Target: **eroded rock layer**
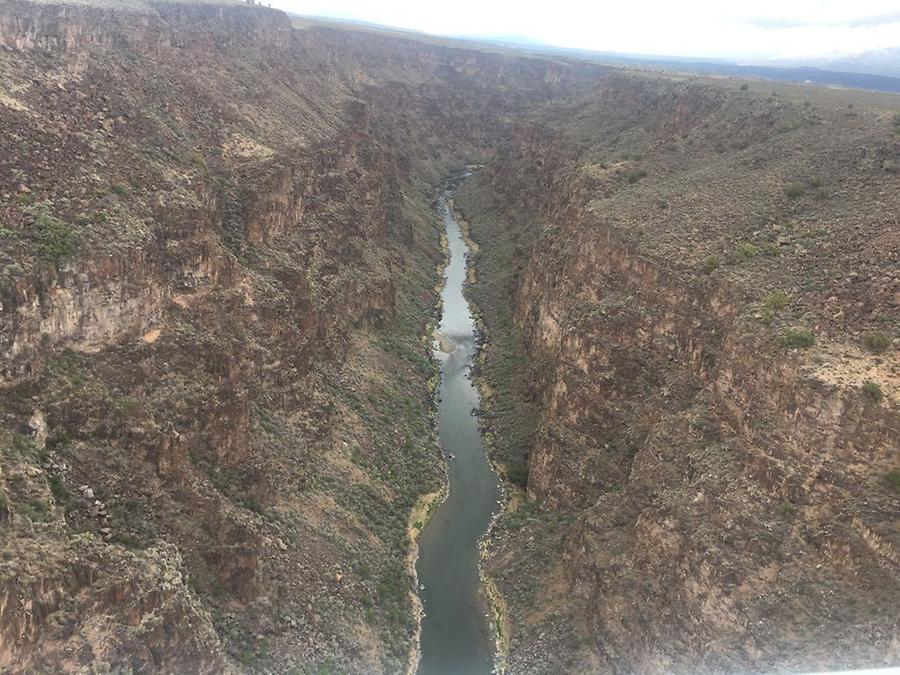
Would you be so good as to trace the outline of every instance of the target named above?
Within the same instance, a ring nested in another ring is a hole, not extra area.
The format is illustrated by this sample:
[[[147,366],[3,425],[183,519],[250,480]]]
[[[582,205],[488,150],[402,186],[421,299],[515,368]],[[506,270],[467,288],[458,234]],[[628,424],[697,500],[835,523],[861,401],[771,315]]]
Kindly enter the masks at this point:
[[[611,77],[588,98],[549,107],[518,125],[485,174],[464,188],[456,199],[480,248],[473,297],[483,311],[486,342],[482,374],[487,396],[485,418],[496,456],[528,493],[515,501],[495,531],[487,565],[502,600],[503,640],[510,672],[583,671],[620,672],[767,672],[899,663],[900,461],[900,361],[897,357],[900,243],[896,217],[900,212],[899,137],[893,129],[897,100],[854,93],[672,81],[625,75]],[[523,357],[515,364],[504,362],[510,343]],[[538,418],[526,434],[517,433],[529,417]]]

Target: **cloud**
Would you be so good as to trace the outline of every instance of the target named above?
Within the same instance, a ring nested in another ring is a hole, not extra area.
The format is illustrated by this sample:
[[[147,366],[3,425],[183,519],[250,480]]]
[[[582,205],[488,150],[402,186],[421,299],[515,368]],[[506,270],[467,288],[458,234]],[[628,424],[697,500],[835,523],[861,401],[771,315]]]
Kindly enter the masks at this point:
[[[784,18],[761,18],[747,19],[745,23],[763,29],[798,28],[807,27],[834,27],[855,28],[880,26],[886,24],[900,24],[900,11],[873,16],[867,16],[849,19],[819,19],[815,17],[808,19]]]
[[[736,3],[719,0],[629,0],[625,2],[586,2],[582,0],[456,0],[449,2],[418,0],[272,0],[276,6],[296,13],[357,19],[436,34],[473,36],[516,35],[551,45],[614,52],[741,59],[828,58],[900,46],[900,15],[896,0],[762,0]]]

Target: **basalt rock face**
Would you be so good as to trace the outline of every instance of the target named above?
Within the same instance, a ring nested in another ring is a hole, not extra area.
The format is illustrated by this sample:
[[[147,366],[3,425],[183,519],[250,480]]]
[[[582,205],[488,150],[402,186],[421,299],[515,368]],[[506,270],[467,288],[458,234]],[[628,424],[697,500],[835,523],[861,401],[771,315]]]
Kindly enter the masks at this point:
[[[897,102],[848,92],[748,91],[717,85],[615,75],[587,99],[550,108],[518,125],[485,174],[460,193],[457,202],[482,250],[475,262],[480,284],[508,283],[514,331],[528,363],[511,376],[540,419],[527,453],[527,498],[495,527],[487,565],[505,606],[502,639],[510,672],[579,671],[624,672],[765,672],[900,664],[900,630],[895,609],[900,598],[900,494],[897,489],[900,386],[897,348],[900,242],[900,180],[890,164],[900,151],[900,138],[890,129]],[[482,242],[523,229],[533,233],[518,242],[519,269],[506,279],[493,275]],[[504,408],[492,405],[492,392],[509,388],[490,367],[493,342],[509,337],[487,319],[487,429]],[[515,455],[498,440],[501,461],[515,462]]]
[[[410,603],[407,514],[420,495],[438,490],[442,480],[431,425],[428,380],[435,374],[423,335],[433,311],[440,231],[429,202],[448,168],[482,157],[525,108],[588,88],[605,76],[601,68],[467,50],[373,33],[291,23],[283,14],[263,8],[154,3],[129,9],[4,2],[0,10],[0,355],[0,531],[0,669],[6,672],[134,669],[185,672],[327,667],[362,672],[403,670],[409,659],[415,629]]]

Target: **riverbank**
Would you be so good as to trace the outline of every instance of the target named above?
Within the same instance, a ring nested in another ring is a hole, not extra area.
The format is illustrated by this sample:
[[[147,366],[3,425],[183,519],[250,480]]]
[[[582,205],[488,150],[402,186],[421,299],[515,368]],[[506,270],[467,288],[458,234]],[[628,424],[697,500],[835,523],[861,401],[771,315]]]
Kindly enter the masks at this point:
[[[488,458],[498,475],[502,477],[501,485],[503,508],[496,513],[480,543],[480,573],[491,616],[491,629],[495,646],[495,671],[505,673],[511,633],[511,625],[506,602],[486,566],[492,534],[499,520],[517,510],[526,500],[528,440],[533,430],[533,412],[525,394],[528,367],[521,350],[521,340],[509,312],[509,293],[515,262],[516,241],[507,230],[487,226],[493,216],[487,186],[481,185],[481,176],[475,176],[455,194],[453,207],[470,248],[469,271],[465,293],[473,311],[476,328],[477,346],[472,377],[482,399],[478,419]]]
[[[437,506],[444,501],[448,493],[446,481],[441,490],[424,495],[420,498],[409,514],[408,527],[408,534],[411,541],[406,563],[408,571],[413,581],[413,587],[410,591],[410,601],[412,613],[416,626],[406,671],[407,675],[412,675],[417,672],[421,658],[421,650],[420,645],[422,620],[424,616],[424,609],[418,593],[419,582],[416,567],[419,553],[418,544],[418,539],[421,533],[430,521]]]

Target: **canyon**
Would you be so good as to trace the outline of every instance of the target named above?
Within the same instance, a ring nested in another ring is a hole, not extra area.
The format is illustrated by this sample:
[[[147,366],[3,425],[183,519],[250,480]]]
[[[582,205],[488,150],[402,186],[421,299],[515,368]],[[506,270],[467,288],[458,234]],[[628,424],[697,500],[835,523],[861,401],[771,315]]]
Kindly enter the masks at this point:
[[[431,352],[447,246],[436,204],[448,173],[474,163],[484,166],[458,188],[451,203],[471,250],[465,293],[477,316],[479,347],[472,376],[482,399],[477,415],[489,457],[503,479],[505,502],[482,547],[481,572],[496,634],[498,667],[508,672],[778,672],[900,664],[900,99],[893,95],[623,69],[410,34],[299,19],[257,5],[154,2],[96,5],[2,0],[0,12],[0,669],[6,672],[411,672],[417,669],[420,609],[414,570],[415,543],[447,485],[436,420],[440,372]]]

